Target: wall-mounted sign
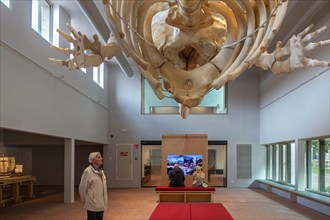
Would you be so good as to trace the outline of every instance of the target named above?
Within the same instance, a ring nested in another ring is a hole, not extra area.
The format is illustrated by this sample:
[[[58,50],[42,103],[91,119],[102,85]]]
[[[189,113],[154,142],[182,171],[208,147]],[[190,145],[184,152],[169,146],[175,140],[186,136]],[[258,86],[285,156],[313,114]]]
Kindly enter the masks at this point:
[[[128,152],[120,152],[120,156],[128,156]]]

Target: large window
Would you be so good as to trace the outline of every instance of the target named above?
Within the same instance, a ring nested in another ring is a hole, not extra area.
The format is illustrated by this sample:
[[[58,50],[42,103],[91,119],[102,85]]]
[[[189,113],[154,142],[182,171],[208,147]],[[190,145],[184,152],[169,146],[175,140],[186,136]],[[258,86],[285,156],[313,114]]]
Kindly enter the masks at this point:
[[[10,0],[1,0],[1,2],[9,8],[10,8]]]
[[[179,114],[179,110],[178,103],[173,99],[171,94],[169,93],[163,88],[163,90],[166,96],[164,99],[160,100],[158,98],[154,93],[147,80],[143,76],[142,81],[142,99],[141,110],[142,114]],[[224,86],[218,90],[214,89],[208,92],[205,96],[201,103],[196,107],[190,109],[189,114],[227,114],[227,101],[226,97],[227,95],[226,86]],[[162,81],[162,79],[159,80]]]
[[[52,28],[52,8],[50,3],[46,0],[32,0],[32,28],[37,32],[44,38],[49,42],[52,42],[52,36],[51,32]]]
[[[273,180],[282,183],[291,185],[295,185],[295,142],[288,142],[286,143],[277,143],[272,145],[268,145],[267,152],[267,179]]]
[[[104,88],[104,63],[103,63],[98,67],[93,67],[93,78],[94,82],[95,82],[99,85],[100,85],[101,88]]]
[[[323,139],[315,139],[307,141],[307,189],[312,191],[321,192],[319,193],[330,195],[330,138],[325,138]]]

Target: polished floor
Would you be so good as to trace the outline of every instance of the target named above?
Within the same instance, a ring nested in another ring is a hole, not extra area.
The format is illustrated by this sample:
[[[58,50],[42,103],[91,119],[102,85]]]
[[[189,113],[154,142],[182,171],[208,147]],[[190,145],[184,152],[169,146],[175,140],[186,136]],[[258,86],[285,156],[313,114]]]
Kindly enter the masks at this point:
[[[275,219],[290,220],[306,219],[325,220],[329,220],[329,216],[324,215],[296,203],[291,203],[287,200],[259,189],[241,188],[217,188],[214,197],[214,202],[222,203],[234,219],[251,219],[271,220]],[[35,187],[36,198],[31,200],[24,200],[17,204],[8,203],[5,207],[0,208],[0,220],[17,220],[21,219],[28,220],[81,220],[86,219],[86,213],[78,196],[77,191],[75,194],[75,202],[67,204],[63,202],[64,195],[63,192],[63,187]],[[109,199],[109,204],[104,216],[104,220],[147,220],[157,205],[157,196],[153,187],[146,187],[142,188],[118,189],[109,189],[108,193]]]

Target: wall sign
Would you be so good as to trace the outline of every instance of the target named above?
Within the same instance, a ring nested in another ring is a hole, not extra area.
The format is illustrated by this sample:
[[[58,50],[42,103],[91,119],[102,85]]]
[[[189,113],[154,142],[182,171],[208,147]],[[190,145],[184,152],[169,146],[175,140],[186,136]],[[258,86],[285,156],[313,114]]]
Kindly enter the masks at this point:
[[[128,152],[120,152],[120,156],[128,156]]]

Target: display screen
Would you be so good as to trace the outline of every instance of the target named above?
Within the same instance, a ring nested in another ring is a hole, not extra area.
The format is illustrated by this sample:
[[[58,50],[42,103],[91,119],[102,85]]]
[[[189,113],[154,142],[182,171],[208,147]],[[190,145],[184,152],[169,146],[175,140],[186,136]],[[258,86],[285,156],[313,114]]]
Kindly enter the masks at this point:
[[[167,155],[167,173],[168,175],[170,171],[173,170],[174,164],[178,164],[179,166],[183,171],[185,175],[193,175],[194,172],[197,165],[201,167],[202,167],[202,155],[196,155],[191,154],[187,155]]]

